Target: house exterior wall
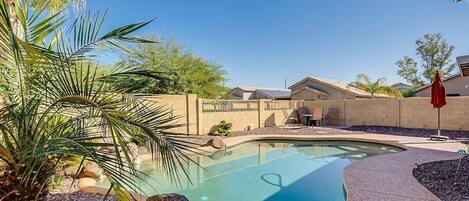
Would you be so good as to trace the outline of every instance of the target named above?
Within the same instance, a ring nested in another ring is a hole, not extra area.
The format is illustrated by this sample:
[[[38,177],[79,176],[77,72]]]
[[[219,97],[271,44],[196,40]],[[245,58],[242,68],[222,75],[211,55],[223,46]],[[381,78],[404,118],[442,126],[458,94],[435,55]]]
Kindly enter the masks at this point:
[[[230,94],[234,96],[238,97],[239,100],[249,100],[266,99],[271,99],[271,98],[263,94],[256,91],[253,92],[249,91],[245,91],[239,88],[234,88],[231,92]]]
[[[444,85],[446,90],[446,94],[458,94],[461,96],[469,96],[469,77],[465,77],[459,76],[457,77],[443,82]],[[431,95],[431,87],[428,87],[416,92],[416,96],[419,97],[430,97]]]
[[[254,92],[249,91],[245,91],[239,88],[235,88],[231,91],[231,95],[238,97],[241,100],[248,100],[252,99],[253,93]]]
[[[329,93],[329,96],[325,97],[321,96],[319,99],[338,100],[349,99],[353,99],[356,97],[352,94],[338,89],[322,83],[315,82],[312,80],[307,80],[292,88],[291,89],[292,92],[294,92],[301,89],[306,86],[311,86],[322,89],[328,93]],[[290,98],[293,100],[318,100],[318,94],[308,90],[304,90],[295,94]]]
[[[328,99],[328,96],[321,95],[309,90],[305,89],[304,89],[294,94],[292,94],[291,99],[294,100],[324,100]]]

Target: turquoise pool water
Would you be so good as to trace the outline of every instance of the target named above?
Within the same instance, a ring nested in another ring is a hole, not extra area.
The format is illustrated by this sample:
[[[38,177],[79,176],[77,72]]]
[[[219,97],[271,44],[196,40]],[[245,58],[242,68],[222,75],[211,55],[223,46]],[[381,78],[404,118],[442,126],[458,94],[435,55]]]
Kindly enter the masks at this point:
[[[174,192],[185,195],[192,201],[300,201],[342,201],[346,199],[343,187],[343,168],[355,160],[376,155],[397,152],[401,149],[384,145],[369,143],[337,141],[288,141],[270,140],[264,141],[249,142],[228,149],[215,152],[208,157],[199,156],[194,158],[203,168],[193,164],[188,166],[190,183],[188,179],[182,181],[182,186],[173,185],[162,176],[158,176],[151,161],[145,161],[141,164],[139,169],[155,178],[160,178],[150,184],[141,183],[141,186],[148,195],[152,194]]]

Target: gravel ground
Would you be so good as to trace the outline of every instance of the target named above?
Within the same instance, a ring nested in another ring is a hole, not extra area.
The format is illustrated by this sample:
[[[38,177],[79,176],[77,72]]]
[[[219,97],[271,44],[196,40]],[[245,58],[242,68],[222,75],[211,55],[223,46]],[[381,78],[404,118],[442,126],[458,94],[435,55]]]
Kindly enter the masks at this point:
[[[52,194],[57,194],[70,192],[74,192],[79,190],[78,185],[78,180],[77,178],[74,182],[73,181],[73,179],[69,177],[65,177],[61,176],[63,177],[62,179],[60,188],[55,189],[51,189],[48,191]],[[71,185],[72,183],[73,182],[73,183],[73,185]]]
[[[68,194],[49,194],[47,198],[47,201],[102,201],[104,197],[104,195],[100,194],[92,193],[74,192],[67,195]],[[117,201],[117,199],[113,196],[111,195],[110,194],[106,200],[107,201]]]
[[[344,130],[351,131],[359,131],[371,133],[391,135],[407,136],[418,137],[427,137],[437,134],[437,131],[433,129],[424,129],[402,128],[395,127],[375,126],[353,126],[348,128],[343,128]],[[464,143],[469,144],[469,131],[456,131],[442,130],[441,133],[442,135],[447,136],[451,139],[458,140]]]
[[[314,127],[296,126],[292,126],[290,127],[268,127],[257,129],[246,131],[239,131],[233,132],[230,136],[256,135],[273,134],[306,135],[323,135],[344,134],[351,134],[360,133],[358,132],[350,131],[343,129],[349,127]]]
[[[461,162],[461,164],[458,172],[456,174],[459,160],[439,161],[432,162],[419,165],[412,171],[417,180],[439,198],[444,201],[469,201],[469,157],[465,157]]]

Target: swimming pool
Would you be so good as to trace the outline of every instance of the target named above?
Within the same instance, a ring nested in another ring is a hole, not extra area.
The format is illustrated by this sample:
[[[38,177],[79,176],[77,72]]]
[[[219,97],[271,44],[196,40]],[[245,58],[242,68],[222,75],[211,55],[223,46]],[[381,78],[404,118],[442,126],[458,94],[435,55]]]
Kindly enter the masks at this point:
[[[401,151],[401,149],[391,146],[371,143],[340,141],[301,141],[265,140],[244,143],[228,149],[215,152],[208,157],[198,156],[194,158],[202,167],[192,164],[187,167],[190,180],[186,179],[179,185],[172,184],[163,177],[157,175],[152,161],[143,161],[139,169],[157,179],[158,183],[152,181],[151,185],[142,183],[141,187],[148,195],[173,192],[185,195],[190,201],[284,201],[288,200],[335,201],[345,201],[345,193],[343,187],[343,168],[355,160],[371,156]],[[106,186],[105,182],[97,185]]]

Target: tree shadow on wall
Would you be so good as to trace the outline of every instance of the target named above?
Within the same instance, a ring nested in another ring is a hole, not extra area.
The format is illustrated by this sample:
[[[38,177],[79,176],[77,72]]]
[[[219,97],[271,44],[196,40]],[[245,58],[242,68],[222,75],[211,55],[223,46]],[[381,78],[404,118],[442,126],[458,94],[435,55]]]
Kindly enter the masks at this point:
[[[264,122],[264,126],[267,127],[272,127],[276,126],[275,119],[275,115],[274,113],[270,115]]]

